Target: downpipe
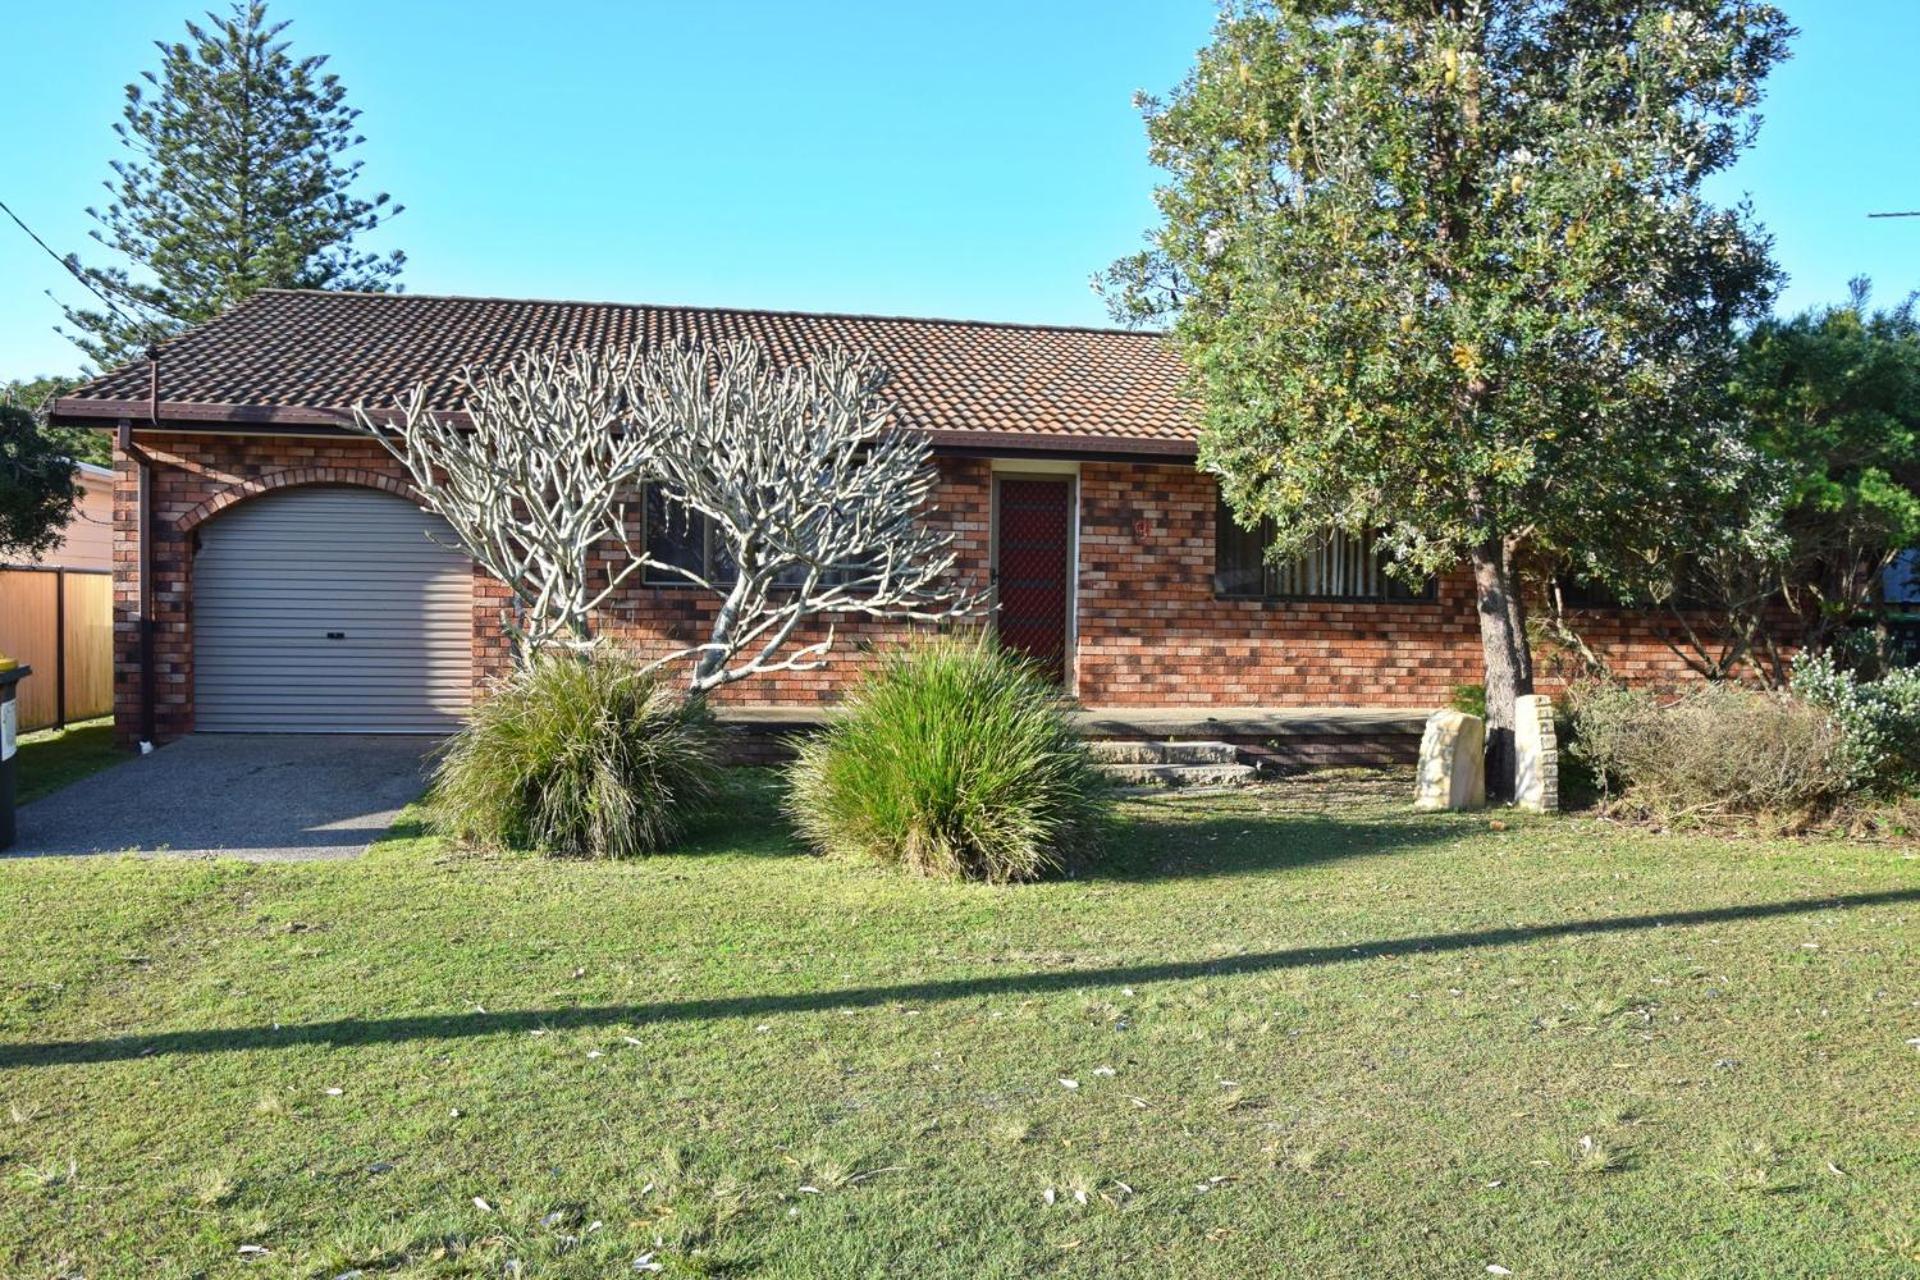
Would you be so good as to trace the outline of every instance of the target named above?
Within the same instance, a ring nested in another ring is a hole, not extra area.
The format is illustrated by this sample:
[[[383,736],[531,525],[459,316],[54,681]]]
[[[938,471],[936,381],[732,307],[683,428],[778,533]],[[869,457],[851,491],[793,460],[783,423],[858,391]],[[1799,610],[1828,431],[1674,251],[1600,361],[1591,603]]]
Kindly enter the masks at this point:
[[[137,467],[136,538],[137,612],[140,681],[139,752],[144,755],[153,751],[157,734],[157,708],[155,684],[155,626],[153,618],[152,556],[152,459],[134,441],[131,419],[121,418],[117,425],[116,445]],[[157,349],[147,351],[150,388],[148,426],[158,427],[159,365]]]

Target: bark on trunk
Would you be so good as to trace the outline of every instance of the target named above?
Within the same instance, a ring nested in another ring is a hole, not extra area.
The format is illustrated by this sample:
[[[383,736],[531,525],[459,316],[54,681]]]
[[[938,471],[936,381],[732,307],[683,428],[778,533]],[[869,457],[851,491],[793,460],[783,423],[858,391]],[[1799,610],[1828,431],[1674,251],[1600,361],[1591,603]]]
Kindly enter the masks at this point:
[[[1515,792],[1517,765],[1515,742],[1515,698],[1533,692],[1532,665],[1524,627],[1524,606],[1519,595],[1508,548],[1499,540],[1494,538],[1472,550],[1471,561],[1475,580],[1484,665],[1484,684],[1487,715],[1486,756],[1486,782],[1489,799],[1510,802]]]
[[[709,639],[710,645],[696,661],[691,681],[692,692],[701,692],[704,683],[719,672],[730,658],[730,646],[736,619],[742,606],[742,598],[748,579],[748,566],[742,565],[737,568],[735,581],[715,618]]]

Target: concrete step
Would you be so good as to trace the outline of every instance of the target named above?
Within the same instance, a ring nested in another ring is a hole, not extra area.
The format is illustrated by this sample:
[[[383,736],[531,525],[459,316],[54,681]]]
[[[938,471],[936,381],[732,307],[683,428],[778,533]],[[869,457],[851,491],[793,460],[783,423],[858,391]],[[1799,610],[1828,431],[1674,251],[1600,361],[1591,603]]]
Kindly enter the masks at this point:
[[[1105,763],[1097,766],[1100,772],[1117,784],[1129,786],[1177,788],[1242,786],[1254,781],[1257,771],[1248,764],[1189,764]]]
[[[1238,751],[1232,744],[1222,741],[1186,741],[1090,740],[1087,745],[1094,760],[1103,764],[1130,765],[1231,765],[1238,761]]]

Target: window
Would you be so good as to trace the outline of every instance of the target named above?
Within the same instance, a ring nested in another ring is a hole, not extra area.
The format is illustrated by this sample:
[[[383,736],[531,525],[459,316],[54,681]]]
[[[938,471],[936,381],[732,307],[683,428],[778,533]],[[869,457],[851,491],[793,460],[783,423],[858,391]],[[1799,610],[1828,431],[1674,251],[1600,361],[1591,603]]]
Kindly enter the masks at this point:
[[[731,549],[706,515],[690,512],[668,499],[657,486],[645,486],[644,517],[645,546],[651,560],[689,570],[717,586],[733,583],[737,573]],[[867,571],[864,563],[858,561],[824,570],[821,581],[831,586],[856,580]],[[642,571],[642,583],[655,586],[694,585],[684,575],[650,565]],[[776,587],[799,588],[806,580],[807,566],[796,563],[784,566],[772,581]]]
[[[1712,608],[1720,594],[1692,561],[1683,557],[1671,568],[1671,575],[1665,584],[1645,582],[1625,597],[1604,583],[1577,579],[1568,573],[1555,576],[1552,586],[1559,593],[1560,605],[1567,610],[1593,611],[1668,608],[1687,610]]]
[[[1554,586],[1558,593],[1562,607],[1569,610],[1589,610],[1618,609],[1623,607],[1623,602],[1613,590],[1600,583],[1576,579],[1569,576],[1562,576],[1555,579]]]
[[[722,540],[714,535],[709,519],[669,501],[657,486],[647,485],[644,496],[645,543],[649,557],[655,561],[685,569],[715,583],[730,581],[733,575],[728,549]],[[687,578],[670,570],[648,566],[643,571],[643,582],[652,585],[691,585]]]
[[[1908,549],[1898,552],[1884,571],[1882,592],[1885,600],[1890,605],[1910,607],[1920,603],[1920,550]]]
[[[1216,510],[1216,593],[1224,597],[1409,601],[1434,599],[1435,586],[1431,578],[1414,588],[1388,572],[1389,557],[1377,547],[1375,538],[1332,531],[1320,546],[1290,561],[1274,563],[1265,554],[1274,537],[1270,521],[1251,531],[1238,525],[1223,501]]]

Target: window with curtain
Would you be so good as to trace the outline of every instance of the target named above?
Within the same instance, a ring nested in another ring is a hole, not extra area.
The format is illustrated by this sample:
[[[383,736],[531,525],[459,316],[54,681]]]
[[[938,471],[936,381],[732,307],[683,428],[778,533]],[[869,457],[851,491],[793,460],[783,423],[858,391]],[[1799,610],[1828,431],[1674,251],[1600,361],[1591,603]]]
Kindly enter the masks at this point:
[[[1223,501],[1216,509],[1216,594],[1225,597],[1255,598],[1412,601],[1434,599],[1435,585],[1430,578],[1415,588],[1387,572],[1388,558],[1372,537],[1333,531],[1319,546],[1290,561],[1272,562],[1265,554],[1274,537],[1271,521],[1249,530],[1239,525]]]

